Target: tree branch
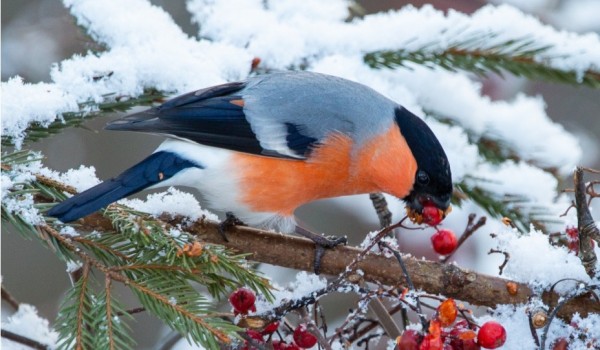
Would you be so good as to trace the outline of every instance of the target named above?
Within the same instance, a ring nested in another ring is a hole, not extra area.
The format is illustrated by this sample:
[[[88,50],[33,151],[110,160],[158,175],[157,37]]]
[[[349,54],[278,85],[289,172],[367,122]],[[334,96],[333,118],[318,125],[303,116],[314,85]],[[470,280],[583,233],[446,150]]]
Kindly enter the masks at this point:
[[[430,294],[441,294],[476,305],[494,307],[500,304],[516,304],[527,303],[529,298],[535,293],[524,283],[516,282],[463,269],[451,264],[423,260],[405,256],[404,261],[416,288],[423,290]],[[314,243],[308,239],[241,226],[237,226],[226,234],[230,242],[224,242],[219,232],[219,223],[201,220],[186,225],[187,218],[179,217],[173,218],[163,215],[162,219],[196,236],[205,242],[223,245],[240,253],[249,253],[253,261],[313,272]],[[400,267],[395,260],[380,255],[368,254],[365,258],[356,264],[355,268],[363,271],[365,280],[390,285],[407,284]],[[361,252],[357,247],[339,246],[328,251],[323,257],[321,272],[325,274],[334,275],[342,274]],[[565,304],[559,312],[560,318],[570,318],[576,311],[584,317],[589,313],[600,313],[600,304],[586,296],[580,296]],[[112,228],[110,221],[97,213],[80,220],[83,229],[105,231]],[[541,299],[548,305],[556,304],[561,296],[554,292],[544,292]],[[515,292],[513,287],[509,293],[507,285],[510,282],[517,287]]]
[[[46,350],[50,347],[37,341],[21,335],[12,332],[4,329],[1,329],[1,335],[2,337],[21,344],[30,347],[34,349]]]
[[[16,312],[19,308],[20,304],[18,300],[12,296],[4,286],[1,286],[1,297],[3,301],[6,301]]]
[[[600,232],[593,219],[588,204],[585,185],[583,179],[583,168],[577,167],[573,176],[575,187],[575,202],[577,211],[579,242],[579,256],[584,267],[589,276],[593,278],[596,274],[595,267],[597,260],[596,253],[595,255],[593,240],[597,240],[600,245]]]

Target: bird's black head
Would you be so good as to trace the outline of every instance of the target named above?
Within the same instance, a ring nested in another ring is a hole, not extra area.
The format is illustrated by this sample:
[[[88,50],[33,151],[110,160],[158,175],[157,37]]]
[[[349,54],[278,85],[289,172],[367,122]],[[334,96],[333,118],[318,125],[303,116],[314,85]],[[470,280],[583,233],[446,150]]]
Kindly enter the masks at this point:
[[[400,107],[395,110],[395,119],[417,163],[417,169],[412,191],[402,199],[406,202],[409,215],[415,221],[414,216],[420,217],[424,206],[432,205],[439,209],[444,215],[449,211],[451,198],[453,189],[450,166],[446,155],[439,141],[425,122],[404,108]]]

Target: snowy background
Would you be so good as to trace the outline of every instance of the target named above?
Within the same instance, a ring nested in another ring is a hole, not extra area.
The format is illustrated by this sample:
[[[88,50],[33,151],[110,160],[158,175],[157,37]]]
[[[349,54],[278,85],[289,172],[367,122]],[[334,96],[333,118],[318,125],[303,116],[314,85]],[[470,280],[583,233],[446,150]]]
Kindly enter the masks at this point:
[[[224,1],[209,5],[204,1],[178,2],[153,1],[172,16],[175,23],[159,9],[143,6],[144,2],[64,1],[71,5],[79,25],[90,26],[93,38],[112,49],[96,57],[85,56],[87,51],[100,48],[78,31],[74,19],[59,1],[3,1],[2,9],[2,104],[3,132],[18,135],[25,126],[23,120],[49,120],[55,113],[76,108],[76,103],[89,98],[100,99],[103,93],[139,94],[144,86],[181,92],[244,77],[254,56],[260,57],[265,65],[279,69],[308,63],[311,70],[338,75],[368,84],[423,117],[424,109],[443,116],[452,116],[455,121],[476,134],[485,133],[506,141],[525,159],[538,166],[558,168],[565,175],[577,164],[600,168],[597,140],[600,136],[600,123],[597,115],[599,94],[597,90],[553,84],[527,83],[520,79],[492,77],[481,82],[464,75],[415,67],[412,71],[375,72],[364,65],[359,56],[362,50],[374,50],[396,45],[419,45],[438,38],[442,32],[450,39],[466,33],[443,30],[467,23],[477,30],[503,30],[514,38],[533,33],[540,39],[556,44],[555,58],[563,51],[584,53],[569,60],[552,60],[554,66],[584,69],[590,65],[600,66],[600,48],[597,35],[574,36],[547,28],[510,7],[480,11],[473,19],[453,11],[447,16],[433,8],[403,9],[401,13],[370,16],[359,24],[345,24],[346,3],[334,1],[316,7],[317,1],[308,1],[305,7],[275,1],[269,12],[264,10],[260,1]],[[97,177],[104,179],[113,176],[152,151],[162,139],[147,135],[103,132],[102,126],[118,114],[90,120],[83,128],[65,130],[59,137],[48,138],[34,145],[46,155],[45,166],[64,172],[81,164],[95,166]],[[15,235],[2,233],[2,279],[20,300],[38,306],[43,317],[53,320],[68,281],[64,266],[48,251]],[[549,216],[562,212],[568,202],[565,198],[553,206],[555,179],[528,164],[509,164],[493,169],[479,160],[474,146],[468,145],[462,128],[450,128],[431,119],[427,119],[449,153],[455,180],[463,180],[467,174],[484,174],[490,180],[515,179],[506,183],[489,182],[489,190],[501,192],[524,192],[535,197],[535,201],[550,206]],[[358,243],[364,233],[376,229],[378,224],[366,196],[348,199],[322,201],[302,208],[297,214],[317,230],[334,234],[348,234],[352,243]],[[600,31],[600,23],[589,18],[588,14],[600,13],[596,1],[512,1],[511,3],[557,27],[581,32]],[[479,271],[495,273],[499,262],[486,256],[490,243],[483,234],[463,247],[455,259],[463,266],[477,265]],[[509,276],[526,281],[545,272],[540,270],[518,271],[517,263],[531,258],[526,251],[518,253],[519,246],[536,246],[539,237],[533,234],[520,244],[508,239],[506,245],[514,245],[514,263],[505,270]],[[141,348],[157,344],[166,333],[152,316],[141,314],[134,325],[134,333],[148,335],[137,339]],[[403,235],[403,249],[416,255],[435,258],[428,245],[429,233],[408,233]],[[450,216],[445,224],[461,233],[466,213],[482,211],[470,202]],[[435,8],[446,10],[449,3],[467,13],[477,10],[476,1],[433,1]],[[215,39],[215,43],[199,42],[186,36],[198,37],[198,23],[202,23],[200,36]],[[485,233],[503,230],[498,223],[492,222],[480,232]],[[115,72],[110,78],[90,83],[90,77]],[[391,207],[397,215],[403,210],[400,202],[391,199]],[[25,82],[48,82],[34,86],[24,85],[15,75],[21,76]],[[369,2],[367,9],[373,11],[384,3]],[[563,125],[571,134],[549,120],[548,116]],[[34,285],[45,285],[45,290],[30,287]]]

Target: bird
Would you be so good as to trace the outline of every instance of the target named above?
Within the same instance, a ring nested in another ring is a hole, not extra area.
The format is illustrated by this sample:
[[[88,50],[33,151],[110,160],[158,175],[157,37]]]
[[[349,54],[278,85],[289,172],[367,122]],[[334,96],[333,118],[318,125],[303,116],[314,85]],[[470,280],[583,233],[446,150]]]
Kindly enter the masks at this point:
[[[130,131],[165,135],[166,139],[151,155],[119,175],[71,197],[51,208],[47,214],[65,223],[72,222],[123,198],[145,189],[180,185],[197,188],[210,208],[230,213],[227,217],[254,227],[278,230],[284,233],[297,233],[309,237],[320,247],[329,248],[344,242],[345,238],[332,239],[307,230],[296,223],[294,211],[302,205],[319,199],[366,193],[383,192],[403,200],[409,213],[420,214],[425,206],[434,206],[444,215],[449,209],[453,186],[450,165],[440,142],[425,122],[401,105],[360,83],[329,75],[306,71],[279,71],[250,77],[243,81],[231,82],[187,93],[169,100],[158,106],[109,122],[106,130]]]

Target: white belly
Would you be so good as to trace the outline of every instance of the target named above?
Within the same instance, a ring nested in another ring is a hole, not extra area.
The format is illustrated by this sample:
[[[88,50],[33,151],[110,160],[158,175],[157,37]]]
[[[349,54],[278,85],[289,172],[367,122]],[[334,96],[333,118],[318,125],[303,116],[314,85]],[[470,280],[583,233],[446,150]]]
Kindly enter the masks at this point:
[[[249,226],[260,228],[271,229],[287,233],[294,232],[295,222],[293,217],[284,216],[271,212],[254,212],[241,202],[241,191],[236,170],[232,168],[231,157],[234,151],[214,147],[206,146],[191,142],[175,139],[168,139],[160,145],[156,151],[165,151],[174,153],[183,158],[199,164],[202,168],[189,168],[181,171],[172,177],[151,187],[185,186],[197,188],[202,195],[207,205],[212,209],[225,212],[229,211]]]

